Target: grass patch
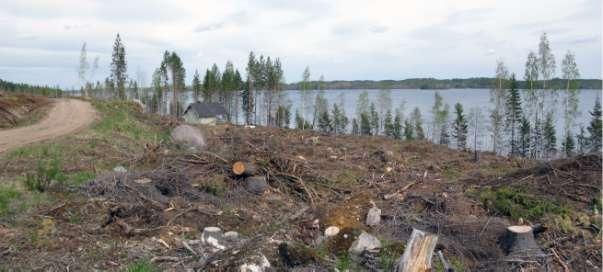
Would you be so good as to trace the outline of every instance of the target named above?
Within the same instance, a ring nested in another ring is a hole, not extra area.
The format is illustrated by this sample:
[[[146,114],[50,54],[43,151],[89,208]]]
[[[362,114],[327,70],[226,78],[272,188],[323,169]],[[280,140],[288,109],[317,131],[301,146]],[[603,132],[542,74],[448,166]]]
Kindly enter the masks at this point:
[[[380,268],[384,271],[394,271],[394,268],[399,257],[403,254],[405,246],[404,243],[396,242],[382,241],[383,246],[379,254],[379,260]]]
[[[460,260],[455,257],[448,258],[446,257],[447,260],[449,264],[453,269],[456,272],[461,272],[466,271],[463,264]],[[446,271],[443,264],[438,257],[434,254],[433,258],[434,262],[433,263],[433,267],[434,271],[439,272],[446,272]]]
[[[160,271],[157,267],[147,260],[139,260],[127,266],[127,267],[124,272],[156,272]]]
[[[95,101],[94,105],[102,116],[102,119],[93,126],[94,131],[102,135],[120,134],[128,138],[136,140],[157,141],[167,138],[167,132],[156,129],[142,122],[136,116],[137,114],[136,109],[137,105],[133,102],[121,101]]]
[[[10,211],[10,207],[13,202],[13,200],[18,199],[21,195],[21,194],[14,186],[2,185],[4,186],[0,186],[0,216],[4,216],[7,215]]]
[[[553,202],[527,193],[519,189],[510,187],[501,187],[495,190],[491,189],[485,189],[479,192],[479,198],[485,207],[498,213],[517,219],[521,218],[528,219],[537,219],[542,217],[547,214],[565,214],[570,213],[568,209]]]

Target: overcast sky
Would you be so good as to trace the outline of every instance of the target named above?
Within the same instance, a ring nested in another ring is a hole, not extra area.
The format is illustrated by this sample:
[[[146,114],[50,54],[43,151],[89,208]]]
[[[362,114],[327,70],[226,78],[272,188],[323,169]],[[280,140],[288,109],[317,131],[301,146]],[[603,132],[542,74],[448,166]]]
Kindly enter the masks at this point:
[[[98,55],[100,67],[95,78],[100,80],[107,76],[112,45],[116,32],[121,34],[126,47],[129,76],[149,84],[152,70],[158,66],[164,50],[173,50],[181,55],[187,71],[187,85],[195,69],[203,70],[215,62],[222,68],[229,59],[243,72],[249,51],[281,58],[287,82],[299,81],[305,66],[310,66],[313,79],[323,74],[326,80],[377,79],[401,79],[414,77],[457,78],[493,75],[497,58],[505,61],[511,71],[523,76],[525,59],[530,50],[536,51],[541,33],[547,31],[558,65],[567,50],[575,51],[582,78],[601,78],[601,0],[449,0],[406,0],[384,1],[325,0],[281,1],[277,0],[239,1],[66,0],[21,0],[0,2],[0,78],[20,82],[57,85],[64,87],[78,86],[77,69],[81,44],[87,41],[90,60]]]

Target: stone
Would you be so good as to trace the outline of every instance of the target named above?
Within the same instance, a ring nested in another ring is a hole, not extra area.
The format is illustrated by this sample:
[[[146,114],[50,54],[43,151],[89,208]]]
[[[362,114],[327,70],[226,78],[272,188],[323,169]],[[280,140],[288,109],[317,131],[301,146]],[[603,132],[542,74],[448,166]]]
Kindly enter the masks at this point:
[[[335,226],[331,226],[327,228],[326,228],[324,232],[324,234],[327,238],[328,237],[336,236],[340,231],[339,227]]]
[[[120,165],[119,165],[113,168],[113,170],[114,172],[119,173],[126,173],[127,171],[128,170],[124,167]]]
[[[233,231],[229,231],[225,233],[224,233],[223,237],[228,240],[235,241],[233,240],[238,240],[240,236],[238,232]]]
[[[364,251],[375,251],[381,248],[381,242],[374,236],[368,233],[363,231],[358,238],[354,241],[349,249],[350,254],[358,255],[362,253]]]
[[[190,148],[197,149],[201,149],[205,148],[207,144],[205,137],[202,132],[198,129],[192,126],[188,125],[178,125],[171,133],[171,137],[174,142],[184,145]]]
[[[263,272],[268,271],[268,270],[271,266],[270,262],[268,260],[264,255],[260,253],[260,254],[251,257],[243,264],[239,266],[239,271],[242,272]]]
[[[211,247],[211,251],[214,252],[220,251],[226,249],[226,246],[224,242],[224,237],[221,229],[217,227],[206,227],[203,231],[201,237],[201,242],[203,245]]]
[[[366,225],[369,226],[373,227],[379,225],[381,220],[381,209],[380,209],[375,206],[373,206],[368,212],[366,218]]]
[[[264,192],[268,190],[269,186],[267,182],[265,177],[261,176],[253,176],[245,179],[245,186],[246,190],[250,192],[258,195],[262,195]]]

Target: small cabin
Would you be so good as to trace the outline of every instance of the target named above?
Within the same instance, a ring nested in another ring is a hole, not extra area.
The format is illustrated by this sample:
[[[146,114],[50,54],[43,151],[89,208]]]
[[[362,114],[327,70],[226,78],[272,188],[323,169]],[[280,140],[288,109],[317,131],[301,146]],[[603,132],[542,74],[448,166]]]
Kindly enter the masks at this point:
[[[200,102],[199,101],[189,105],[183,113],[183,117],[186,123],[193,124],[214,125],[217,123],[221,123],[226,121],[226,111],[224,107],[220,104],[216,103]]]

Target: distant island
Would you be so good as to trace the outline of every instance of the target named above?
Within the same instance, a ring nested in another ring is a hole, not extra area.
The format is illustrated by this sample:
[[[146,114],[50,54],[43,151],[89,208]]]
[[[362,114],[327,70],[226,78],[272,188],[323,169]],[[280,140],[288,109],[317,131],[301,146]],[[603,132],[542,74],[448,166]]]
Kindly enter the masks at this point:
[[[326,81],[322,82],[316,81],[310,81],[311,85],[318,89],[488,89],[495,86],[496,78],[478,77],[477,78],[455,79],[416,78],[400,80],[381,80],[377,81],[371,80],[354,80],[348,81],[344,80]],[[602,89],[602,79],[579,79],[577,83],[580,89]],[[566,85],[566,81],[560,78],[555,78],[547,82],[547,88],[554,89],[565,89]],[[296,83],[290,83],[283,86],[285,90],[300,90],[300,82]],[[526,81],[518,81],[519,88],[525,89],[529,87]]]

